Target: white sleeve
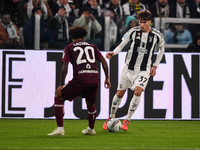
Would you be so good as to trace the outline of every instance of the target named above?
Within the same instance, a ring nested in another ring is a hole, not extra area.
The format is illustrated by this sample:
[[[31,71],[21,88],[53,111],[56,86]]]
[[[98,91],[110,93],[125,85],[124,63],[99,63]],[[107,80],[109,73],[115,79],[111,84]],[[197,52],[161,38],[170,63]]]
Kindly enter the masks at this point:
[[[127,42],[123,41],[113,50],[114,54],[115,55],[116,55],[120,52],[121,52],[124,47],[126,46]]]
[[[159,50],[155,61],[154,66],[158,67],[159,64],[163,56],[165,50],[164,45],[165,43],[163,35],[161,34],[159,37],[159,43],[158,44]]]
[[[127,34],[126,32],[122,38],[122,42],[113,50],[114,54],[115,55],[116,55],[120,52],[122,51],[122,50],[127,44],[130,40],[130,34],[128,31]]]
[[[158,67],[159,64],[163,56],[165,50],[164,45],[165,44],[161,45],[161,47],[159,47],[159,50],[155,61],[154,66]]]

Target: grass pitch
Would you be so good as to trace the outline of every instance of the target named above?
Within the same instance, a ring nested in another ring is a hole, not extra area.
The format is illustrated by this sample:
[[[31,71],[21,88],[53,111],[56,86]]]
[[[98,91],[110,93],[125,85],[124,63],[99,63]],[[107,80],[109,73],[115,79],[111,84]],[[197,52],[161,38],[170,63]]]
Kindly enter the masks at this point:
[[[50,120],[8,119],[0,119],[0,150],[47,150],[45,149],[54,150],[82,150],[105,150],[118,150],[122,149],[139,150],[143,149],[156,150],[200,150],[200,121],[168,121],[164,120],[160,121],[146,120],[131,120],[127,131],[121,131],[117,133],[111,133],[102,129],[102,126],[105,120],[97,120],[95,124],[95,129],[98,134],[94,136],[88,135],[84,135],[80,132],[88,126],[87,120],[64,120],[64,126],[66,134],[65,136],[47,136],[47,134],[51,132],[55,129],[56,125],[55,120]]]

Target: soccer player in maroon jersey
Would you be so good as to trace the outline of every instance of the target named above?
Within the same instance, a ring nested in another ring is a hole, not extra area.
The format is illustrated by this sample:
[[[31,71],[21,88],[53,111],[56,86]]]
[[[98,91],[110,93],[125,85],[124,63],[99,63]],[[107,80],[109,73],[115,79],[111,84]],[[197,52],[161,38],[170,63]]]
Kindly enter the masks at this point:
[[[63,53],[62,64],[60,79],[60,83],[58,87],[55,92],[54,105],[54,110],[57,124],[57,128],[52,132],[47,135],[66,135],[63,127],[64,105],[64,101],[67,100],[71,101],[80,95],[87,100],[86,101],[88,112],[88,117],[89,127],[82,131],[83,134],[87,134],[94,135],[96,134],[94,127],[96,115],[96,110],[95,105],[97,93],[99,85],[100,78],[96,63],[96,60],[101,61],[102,65],[105,75],[105,79],[104,84],[105,88],[110,88],[111,85],[108,74],[108,68],[107,63],[102,55],[96,46],[83,41],[87,34],[87,29],[82,26],[76,26],[70,28],[69,33],[70,37],[72,38],[73,42],[66,46]],[[69,61],[73,67],[73,79],[66,84],[64,82],[67,74]]]

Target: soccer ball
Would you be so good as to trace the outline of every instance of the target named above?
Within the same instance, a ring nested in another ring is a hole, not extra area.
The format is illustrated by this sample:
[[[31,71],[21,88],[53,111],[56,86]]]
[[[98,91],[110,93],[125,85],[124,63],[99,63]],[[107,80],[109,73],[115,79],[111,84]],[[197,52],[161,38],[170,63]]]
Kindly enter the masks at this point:
[[[121,128],[121,123],[119,119],[114,118],[110,119],[107,123],[107,129],[111,132],[119,132]]]

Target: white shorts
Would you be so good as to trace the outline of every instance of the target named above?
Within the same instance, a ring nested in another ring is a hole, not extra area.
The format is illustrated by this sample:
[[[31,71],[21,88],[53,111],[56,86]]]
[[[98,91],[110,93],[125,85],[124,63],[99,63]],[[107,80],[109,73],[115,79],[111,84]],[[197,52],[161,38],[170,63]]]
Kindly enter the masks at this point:
[[[129,69],[127,65],[124,66],[124,67],[119,81],[117,90],[124,90],[129,88],[133,91],[137,85],[138,86],[141,87],[144,91],[146,87],[149,80],[150,75],[148,74],[151,72],[147,71],[133,71]]]

